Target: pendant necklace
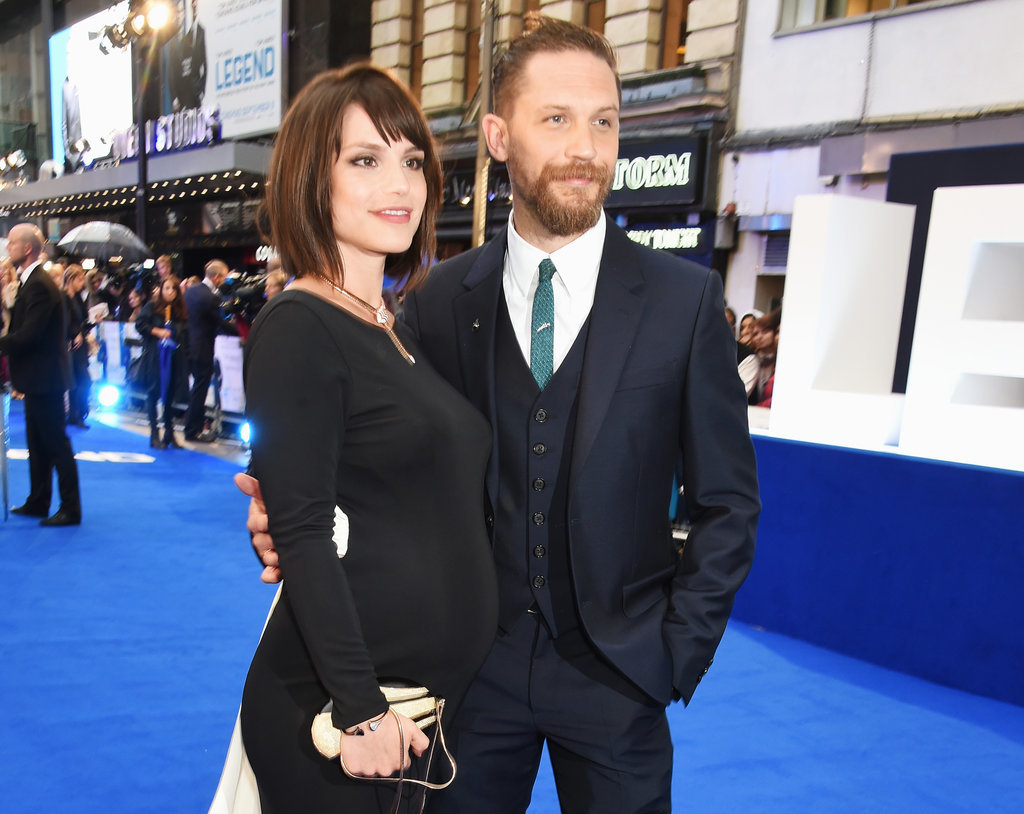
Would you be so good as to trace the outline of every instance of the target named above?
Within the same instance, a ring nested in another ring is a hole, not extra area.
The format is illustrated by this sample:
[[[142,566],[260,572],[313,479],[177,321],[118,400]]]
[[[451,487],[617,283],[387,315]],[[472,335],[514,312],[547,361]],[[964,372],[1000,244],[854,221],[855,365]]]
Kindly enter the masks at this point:
[[[415,364],[415,358],[405,349],[390,323],[391,317],[383,302],[377,308],[343,288],[336,285],[326,277],[317,272],[313,274],[327,284],[333,289],[365,309],[373,316],[375,321],[386,333],[403,358],[411,365]]]

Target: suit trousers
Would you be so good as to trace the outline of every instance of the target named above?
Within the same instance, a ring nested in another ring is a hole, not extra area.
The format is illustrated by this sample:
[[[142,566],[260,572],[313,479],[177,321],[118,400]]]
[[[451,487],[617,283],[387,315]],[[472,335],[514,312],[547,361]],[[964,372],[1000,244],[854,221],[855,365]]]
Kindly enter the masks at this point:
[[[214,350],[211,346],[209,349],[203,348],[190,349],[190,370],[193,380],[189,396],[189,401],[185,419],[184,432],[186,438],[192,438],[203,432],[205,421],[205,404],[214,369]]]
[[[74,386],[68,393],[68,423],[76,423],[83,421],[89,415],[89,403],[91,382],[88,366],[89,360],[88,348],[84,346],[73,350],[71,354],[72,370],[74,378]]]
[[[56,468],[61,506],[74,514],[81,514],[77,466],[68,436],[65,429],[63,393],[37,395],[26,394],[24,401],[27,445],[29,456],[30,480],[30,493],[24,504],[37,512],[48,513],[52,496],[52,473]]]
[[[433,796],[428,810],[432,814],[521,814],[527,810],[546,739],[562,814],[669,814],[671,808],[672,743],[664,707],[632,686],[601,659],[577,628],[553,639],[540,615],[530,612],[523,615],[508,634],[499,636],[450,726],[459,773],[453,786]]]

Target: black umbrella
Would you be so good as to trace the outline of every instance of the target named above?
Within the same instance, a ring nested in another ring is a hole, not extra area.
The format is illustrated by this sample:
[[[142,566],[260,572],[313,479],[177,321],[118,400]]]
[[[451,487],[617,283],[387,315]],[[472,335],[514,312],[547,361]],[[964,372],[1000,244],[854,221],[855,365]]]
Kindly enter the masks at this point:
[[[120,224],[102,221],[92,221],[74,228],[56,244],[67,253],[72,255],[106,261],[119,257],[123,261],[129,263],[138,262],[152,257],[152,253],[131,229]]]

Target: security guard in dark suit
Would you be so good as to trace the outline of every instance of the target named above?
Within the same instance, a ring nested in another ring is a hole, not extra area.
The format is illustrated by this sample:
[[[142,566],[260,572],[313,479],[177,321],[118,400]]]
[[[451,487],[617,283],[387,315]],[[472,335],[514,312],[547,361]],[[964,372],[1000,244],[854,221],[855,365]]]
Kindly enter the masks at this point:
[[[21,284],[13,306],[10,332],[0,339],[0,352],[9,356],[12,387],[24,395],[26,430],[30,469],[30,494],[23,505],[11,510],[16,514],[42,518],[41,526],[77,525],[82,521],[77,468],[64,420],[64,392],[71,388],[72,378],[66,338],[66,315],[62,292],[42,267],[40,260],[44,239],[40,230],[34,224],[22,223],[12,228],[8,237],[8,252],[18,271]],[[48,517],[52,494],[52,472],[56,468],[61,503],[56,513]]]

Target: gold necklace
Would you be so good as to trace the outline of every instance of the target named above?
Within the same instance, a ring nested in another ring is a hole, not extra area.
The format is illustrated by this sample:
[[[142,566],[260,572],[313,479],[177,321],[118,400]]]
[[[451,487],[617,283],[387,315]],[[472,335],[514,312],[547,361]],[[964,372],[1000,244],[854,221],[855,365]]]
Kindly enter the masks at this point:
[[[317,271],[313,274],[327,284],[333,289],[367,310],[374,317],[375,321],[386,333],[403,358],[411,365],[415,364],[415,358],[405,349],[390,323],[391,317],[383,302],[377,308],[341,287],[337,286],[329,279]]]

